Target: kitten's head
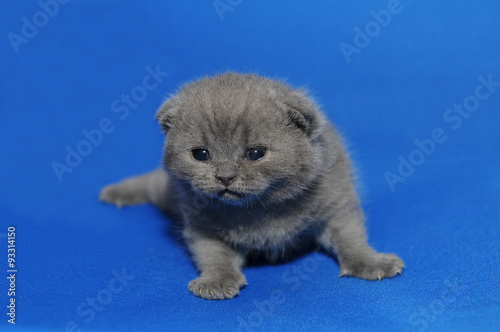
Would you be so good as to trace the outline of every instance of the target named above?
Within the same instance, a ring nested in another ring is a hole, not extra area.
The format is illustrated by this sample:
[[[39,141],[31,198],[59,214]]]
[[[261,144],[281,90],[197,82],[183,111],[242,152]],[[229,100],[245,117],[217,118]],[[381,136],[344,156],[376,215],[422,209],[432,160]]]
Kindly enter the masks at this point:
[[[248,74],[227,73],[219,76],[207,78],[187,84],[174,96],[167,100],[158,112],[157,117],[167,136],[164,159],[165,166],[171,175],[189,186],[199,194],[231,204],[246,204],[250,200],[266,203],[276,202],[296,196],[310,184],[318,174],[318,169],[321,162],[321,134],[325,121],[315,105],[301,90],[294,90],[280,82]]]

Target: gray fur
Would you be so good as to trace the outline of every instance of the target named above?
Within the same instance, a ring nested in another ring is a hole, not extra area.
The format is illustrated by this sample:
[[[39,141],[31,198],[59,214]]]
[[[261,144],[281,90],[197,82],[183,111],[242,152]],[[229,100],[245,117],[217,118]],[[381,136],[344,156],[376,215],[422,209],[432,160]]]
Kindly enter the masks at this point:
[[[186,242],[201,275],[188,286],[194,295],[207,299],[227,299],[237,295],[246,282],[241,270],[248,254],[258,252],[272,261],[284,256],[290,251],[299,250],[309,241],[319,244],[327,251],[338,258],[342,275],[374,280],[394,276],[402,271],[405,263],[395,255],[376,253],[367,243],[363,214],[353,183],[353,176],[349,159],[333,126],[327,122],[318,107],[304,91],[292,89],[284,83],[247,74],[226,73],[187,84],[160,108],[157,117],[167,137],[164,154],[165,171],[159,170],[106,187],[101,192],[100,199],[118,206],[149,202],[182,218]],[[267,151],[262,159],[255,161],[245,159],[245,150],[254,147],[265,147]],[[207,148],[211,158],[207,161],[197,161],[190,151],[197,148]],[[227,187],[220,178],[234,178]]]

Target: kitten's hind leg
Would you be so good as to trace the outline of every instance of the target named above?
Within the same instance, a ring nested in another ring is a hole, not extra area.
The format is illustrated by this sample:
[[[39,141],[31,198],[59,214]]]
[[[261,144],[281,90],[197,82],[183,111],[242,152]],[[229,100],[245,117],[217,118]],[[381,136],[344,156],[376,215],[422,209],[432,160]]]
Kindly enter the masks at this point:
[[[326,250],[336,254],[340,264],[341,271],[340,276],[352,276],[368,280],[379,280],[383,278],[393,277],[401,273],[405,266],[403,261],[399,257],[394,254],[377,253],[367,242],[366,232],[363,223],[363,212],[357,207],[350,206],[340,210],[336,217],[330,220],[317,240]]]
[[[168,177],[165,171],[161,169],[155,170],[155,171],[126,179],[116,184],[113,184],[106,186],[101,190],[99,198],[102,201],[113,204],[119,207],[150,202],[161,208],[166,204],[167,196]]]

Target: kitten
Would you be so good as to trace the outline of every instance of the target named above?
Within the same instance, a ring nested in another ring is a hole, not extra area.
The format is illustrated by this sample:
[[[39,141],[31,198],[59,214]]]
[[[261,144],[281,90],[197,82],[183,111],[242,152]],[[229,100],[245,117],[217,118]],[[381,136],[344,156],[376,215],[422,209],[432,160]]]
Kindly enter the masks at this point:
[[[201,276],[190,282],[189,289],[194,295],[207,299],[227,299],[235,297],[246,283],[242,270],[248,255],[258,253],[273,261],[291,250],[297,250],[310,243],[318,244],[325,250],[338,258],[342,276],[352,276],[369,280],[375,280],[400,274],[405,264],[394,254],[378,253],[368,245],[364,225],[364,219],[353,183],[351,166],[338,134],[332,125],[327,122],[315,103],[302,91],[293,89],[283,83],[249,74],[226,73],[187,84],[174,96],[167,100],[157,113],[157,118],[167,137],[164,153],[165,171],[161,169],[105,187],[100,194],[100,200],[120,206],[149,202],[183,219],[184,237]]]

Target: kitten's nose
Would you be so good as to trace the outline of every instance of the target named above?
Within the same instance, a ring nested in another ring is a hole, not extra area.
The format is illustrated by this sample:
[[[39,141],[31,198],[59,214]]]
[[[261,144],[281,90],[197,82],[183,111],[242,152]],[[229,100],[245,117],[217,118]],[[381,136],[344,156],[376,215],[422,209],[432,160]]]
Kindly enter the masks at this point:
[[[218,176],[215,176],[223,185],[227,187],[235,180],[236,176],[237,175],[228,175],[222,176],[216,175]]]

